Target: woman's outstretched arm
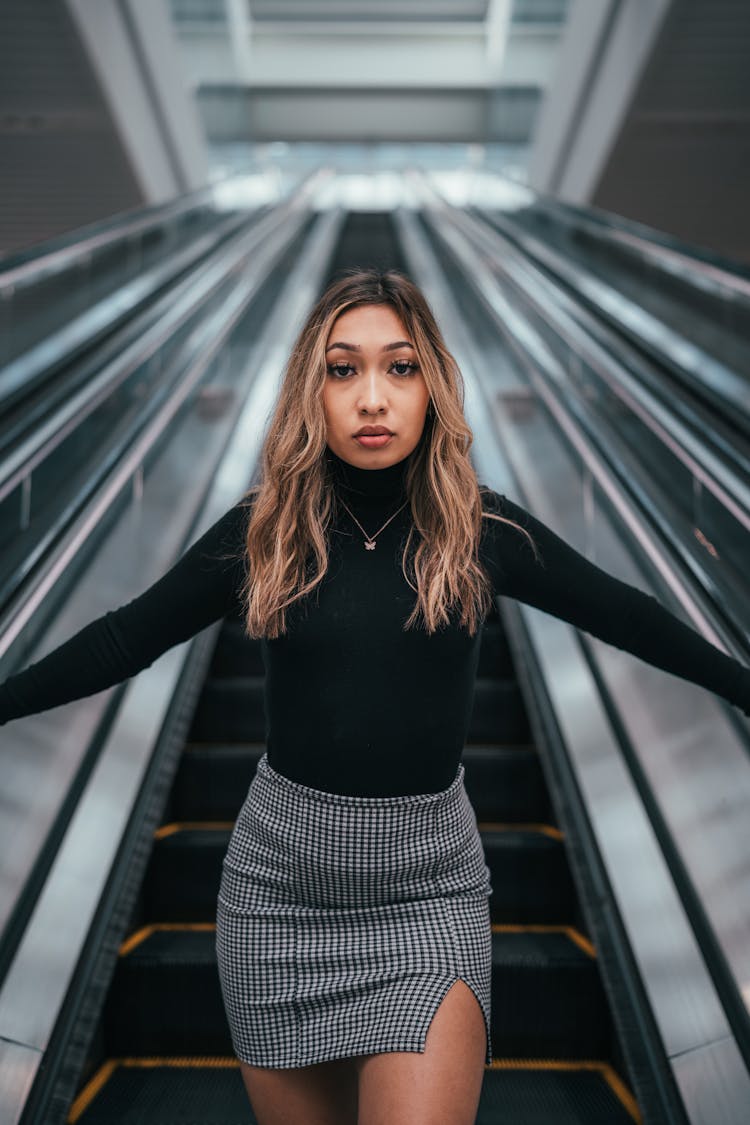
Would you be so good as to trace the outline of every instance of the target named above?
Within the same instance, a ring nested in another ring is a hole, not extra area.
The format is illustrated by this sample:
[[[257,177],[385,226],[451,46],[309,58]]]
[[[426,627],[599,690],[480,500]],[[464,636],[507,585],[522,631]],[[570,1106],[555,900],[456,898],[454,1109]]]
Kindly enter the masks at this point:
[[[93,621],[47,655],[0,684],[0,724],[93,694],[131,677],[173,646],[190,638],[232,609],[244,575],[244,534],[249,518],[248,502],[242,499],[199,538],[166,574],[135,599]]]
[[[728,700],[750,715],[750,670],[721,651],[665,608],[656,598],[597,567],[526,510],[504,496],[488,489],[483,495],[483,509],[515,521],[532,535],[539,555],[537,559],[523,531],[483,516],[482,560],[492,576],[495,594],[511,597],[556,616],[618,648],[632,653],[646,662],[706,688]]]

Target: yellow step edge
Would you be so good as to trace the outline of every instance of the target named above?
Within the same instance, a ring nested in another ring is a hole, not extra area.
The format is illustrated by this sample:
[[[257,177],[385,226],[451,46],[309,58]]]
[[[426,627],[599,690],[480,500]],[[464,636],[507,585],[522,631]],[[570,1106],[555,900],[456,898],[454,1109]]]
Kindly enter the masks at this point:
[[[155,923],[145,925],[134,931],[121,945],[118,952],[120,956],[125,956],[154,933],[161,931],[202,931],[206,932],[215,931],[216,924],[211,922],[199,923],[175,922],[177,923]]]
[[[111,1059],[106,1061],[86,1084],[72,1103],[66,1121],[73,1125],[96,1096],[118,1065],[118,1059]]]
[[[523,924],[492,924],[491,928],[493,932],[504,933],[548,933],[555,932],[564,934],[592,959],[596,959],[596,950],[592,943],[575,927],[567,925]]]
[[[84,1086],[71,1105],[67,1119],[68,1125],[73,1125],[91,1103],[118,1066],[147,1068],[168,1067],[235,1068],[240,1064],[235,1056],[176,1056],[154,1057],[149,1056],[116,1058],[107,1060]],[[642,1125],[641,1115],[633,1095],[609,1063],[600,1060],[510,1059],[495,1059],[484,1069],[493,1070],[557,1070],[574,1071],[579,1070],[598,1071],[636,1124]]]
[[[186,822],[171,822],[160,826],[154,832],[154,838],[159,839],[187,830],[225,830],[233,828],[235,822],[229,821],[188,821]]]
[[[478,821],[478,828],[482,831],[531,831],[544,834],[555,840],[563,840],[564,836],[561,830],[556,826],[538,822],[500,822]]]
[[[67,1125],[73,1125],[88,1107],[117,1067],[134,1067],[147,1068],[168,1067],[237,1068],[240,1064],[235,1056],[168,1056],[166,1057],[128,1057],[108,1059],[86,1084],[76,1097],[71,1105],[67,1119]]]
[[[592,959],[596,959],[596,950],[589,940],[574,927],[566,925],[522,924],[491,924],[491,931],[501,933],[563,933]],[[161,931],[199,931],[208,932],[215,931],[215,923],[209,922],[192,923],[186,922],[175,922],[171,923],[153,923],[142,926],[126,938],[119,948],[119,956],[125,956],[154,933]]]
[[[526,822],[487,822],[483,821],[478,823],[479,829],[487,832],[494,831],[530,831],[542,833],[556,840],[562,840],[564,836],[560,829],[555,826],[544,823]],[[189,830],[231,830],[234,825],[234,821],[188,821],[186,822],[171,822],[160,826],[154,832],[154,839],[161,839],[179,832]]]
[[[494,1059],[487,1069],[509,1070],[514,1069],[541,1070],[545,1069],[573,1071],[578,1070],[596,1071],[600,1073],[618,1099],[637,1125],[642,1125],[642,1119],[638,1105],[630,1090],[610,1064],[601,1060],[565,1060],[534,1058],[524,1059],[518,1058]]]

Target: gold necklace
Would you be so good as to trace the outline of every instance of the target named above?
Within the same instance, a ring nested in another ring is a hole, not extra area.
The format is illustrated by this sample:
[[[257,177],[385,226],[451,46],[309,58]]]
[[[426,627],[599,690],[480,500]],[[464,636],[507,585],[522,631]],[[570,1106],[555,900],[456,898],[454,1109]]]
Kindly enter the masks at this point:
[[[408,498],[399,508],[372,537],[368,537],[367,533],[343,500],[339,497],[340,502],[360,529],[365,537],[364,545],[366,550],[374,550],[376,545],[375,539],[409,502]]]

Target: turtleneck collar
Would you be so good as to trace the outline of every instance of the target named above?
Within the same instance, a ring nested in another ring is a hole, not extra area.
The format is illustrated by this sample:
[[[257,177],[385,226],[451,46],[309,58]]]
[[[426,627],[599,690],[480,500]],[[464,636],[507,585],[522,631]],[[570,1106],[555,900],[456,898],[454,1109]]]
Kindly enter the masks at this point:
[[[394,464],[383,468],[364,469],[356,466],[342,459],[327,446],[326,453],[336,487],[341,489],[344,495],[349,498],[366,498],[387,499],[405,495],[406,489],[405,478],[409,460],[409,456]]]

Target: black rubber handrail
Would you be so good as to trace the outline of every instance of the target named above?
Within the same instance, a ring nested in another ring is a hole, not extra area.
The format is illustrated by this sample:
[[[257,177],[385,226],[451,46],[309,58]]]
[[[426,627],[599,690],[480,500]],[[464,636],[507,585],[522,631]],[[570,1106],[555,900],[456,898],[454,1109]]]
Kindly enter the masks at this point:
[[[76,266],[96,252],[165,225],[170,220],[214,207],[218,187],[238,177],[235,170],[222,179],[162,203],[131,208],[20,251],[14,251],[0,257],[0,292],[12,286],[14,291],[47,279]]]

